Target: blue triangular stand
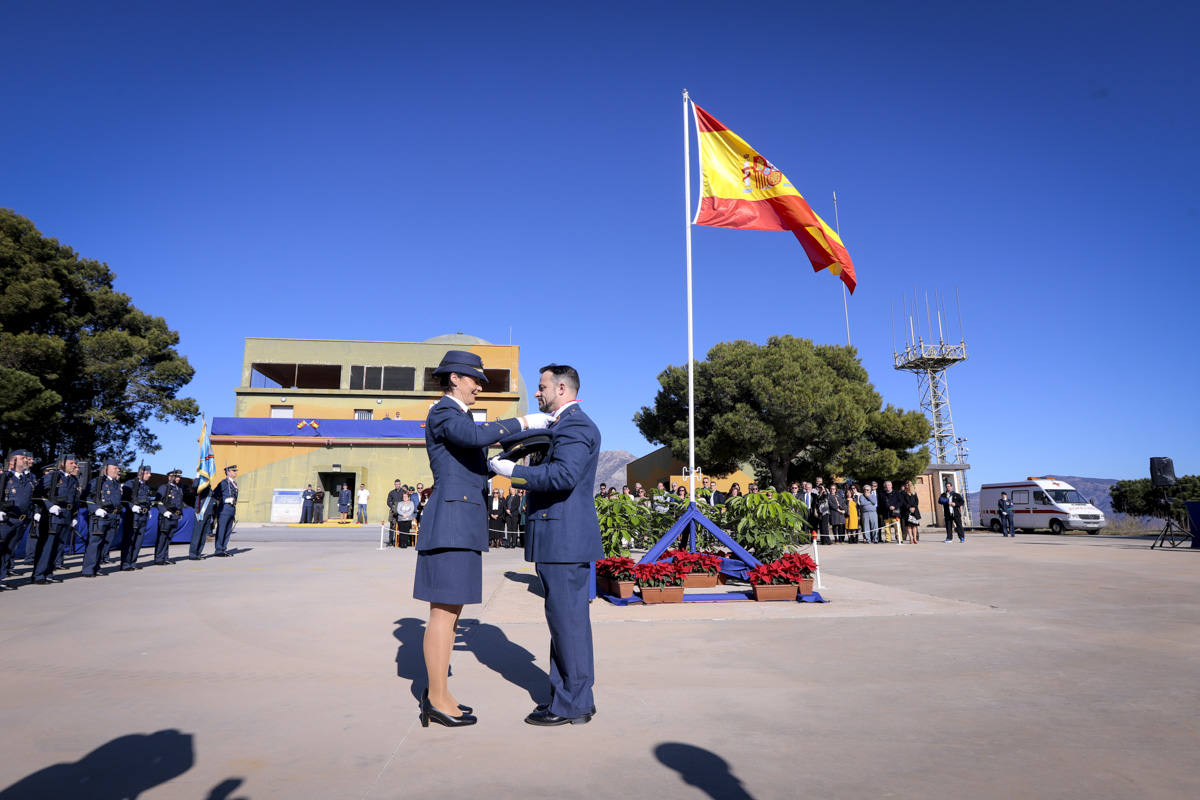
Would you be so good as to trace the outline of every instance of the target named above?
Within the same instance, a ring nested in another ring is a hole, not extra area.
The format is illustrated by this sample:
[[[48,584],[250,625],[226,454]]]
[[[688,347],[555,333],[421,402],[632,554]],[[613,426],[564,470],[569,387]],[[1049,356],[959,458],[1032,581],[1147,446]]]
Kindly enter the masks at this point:
[[[696,552],[696,526],[701,526],[727,547],[734,556],[744,562],[745,568],[753,568],[762,564],[729,536],[702,513],[693,501],[667,533],[657,541],[642,558],[639,563],[648,563],[657,561],[668,548],[686,531],[689,552]],[[734,569],[726,569],[724,565],[721,570],[735,575],[738,571],[744,574],[744,569],[736,569],[736,564]]]

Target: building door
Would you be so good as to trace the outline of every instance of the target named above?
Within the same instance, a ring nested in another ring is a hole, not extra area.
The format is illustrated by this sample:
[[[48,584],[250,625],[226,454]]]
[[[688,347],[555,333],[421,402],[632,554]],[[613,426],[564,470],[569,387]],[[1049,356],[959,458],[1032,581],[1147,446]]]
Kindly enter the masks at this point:
[[[350,507],[351,517],[353,516],[356,484],[355,479],[356,473],[350,472],[319,472],[318,476],[325,494],[324,515],[325,520],[335,520],[340,519],[338,498],[342,485],[345,484],[350,491],[351,501]]]

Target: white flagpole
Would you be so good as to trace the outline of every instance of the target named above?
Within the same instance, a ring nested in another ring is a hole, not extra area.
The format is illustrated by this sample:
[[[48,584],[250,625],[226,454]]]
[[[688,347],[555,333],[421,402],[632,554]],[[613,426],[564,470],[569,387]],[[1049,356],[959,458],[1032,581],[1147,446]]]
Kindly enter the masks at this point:
[[[685,176],[685,213],[687,312],[688,362],[688,416],[689,438],[689,501],[695,503],[695,474],[694,371],[692,268],[692,236],[690,166],[689,111],[690,98],[686,89],[683,89],[684,172]]]
[[[842,291],[844,307],[845,322],[847,338],[847,345],[851,346],[850,334],[850,330],[848,318],[848,306],[846,286],[843,280],[842,285]],[[835,212],[835,228],[840,239],[840,221],[838,215],[837,199],[836,190],[833,193],[833,201]]]

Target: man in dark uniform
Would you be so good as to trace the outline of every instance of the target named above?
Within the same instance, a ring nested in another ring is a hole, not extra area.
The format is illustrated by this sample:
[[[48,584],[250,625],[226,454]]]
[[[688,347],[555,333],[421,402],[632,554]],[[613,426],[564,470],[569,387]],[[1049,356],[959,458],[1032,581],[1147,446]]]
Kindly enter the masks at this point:
[[[550,447],[543,461],[535,466],[518,465],[495,457],[488,464],[496,473],[510,477],[513,485],[528,490],[525,559],[533,562],[544,589],[545,613],[550,633],[550,704],[536,708],[524,721],[541,726],[588,723],[596,712],[593,699],[594,669],[593,645],[588,594],[593,582],[590,563],[603,557],[601,534],[591,490],[595,480],[601,443],[600,431],[578,403],[579,376],[575,369],[566,365],[551,365],[541,368],[537,398],[540,411],[552,414]]]
[[[63,546],[70,535],[76,522],[75,515],[80,499],[78,479],[78,462],[72,453],[63,456],[55,470],[44,478],[43,489],[49,518],[47,530],[39,541],[36,551],[36,561],[32,582],[36,584],[61,583],[61,579],[53,577],[53,569],[61,563]]]
[[[157,565],[174,565],[169,559],[169,547],[171,539],[178,527],[184,504],[183,493],[180,484],[182,472],[178,468],[167,474],[167,482],[158,489],[155,502],[159,510],[154,558],[153,563]]]
[[[103,558],[102,549],[108,546],[121,522],[122,487],[119,479],[120,465],[116,460],[111,458],[104,461],[101,474],[97,475],[88,489],[87,504],[90,513],[88,541],[81,572],[84,577],[96,577]]]
[[[145,536],[151,507],[155,500],[155,493],[149,482],[153,470],[147,465],[141,465],[136,477],[131,479],[123,485],[123,499],[130,504],[131,516],[131,529],[122,545],[121,554],[121,570],[125,572],[142,568],[136,564]]]
[[[228,557],[232,555],[228,550],[228,543],[236,515],[236,505],[238,494],[236,479],[238,470],[235,464],[225,468],[225,477],[217,486],[213,493],[214,511],[217,522],[215,546],[215,557]]]
[[[35,516],[34,496],[37,482],[29,469],[33,460],[31,454],[25,450],[16,450],[9,454],[5,469],[0,476],[0,582],[9,576],[13,561],[13,552],[30,520]],[[14,590],[18,587],[0,584],[0,590]]]
[[[389,492],[386,499],[386,503],[389,514],[389,528],[394,532],[398,530],[398,518],[396,508],[398,503],[401,502],[406,491],[401,479],[396,479],[394,483],[394,489]],[[414,511],[416,507],[416,502],[414,502]],[[387,543],[391,546],[392,540]]]
[[[300,524],[309,524],[313,522],[313,510],[316,493],[313,489],[312,484],[308,484],[306,489],[302,494],[302,510]]]
[[[939,497],[938,502],[943,506],[944,520],[946,535],[944,542],[952,542],[952,534],[956,532],[960,542],[965,542],[965,536],[962,521],[962,508],[965,504],[963,496],[956,492],[953,481],[947,480],[945,484],[945,490]]]
[[[351,499],[351,493],[347,484],[342,484],[338,494],[338,507],[341,520],[349,519],[352,510]]]

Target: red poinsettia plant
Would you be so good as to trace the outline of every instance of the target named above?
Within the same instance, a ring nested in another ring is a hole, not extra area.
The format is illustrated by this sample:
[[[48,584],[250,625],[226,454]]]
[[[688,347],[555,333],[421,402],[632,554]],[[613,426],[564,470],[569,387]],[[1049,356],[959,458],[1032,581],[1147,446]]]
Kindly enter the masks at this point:
[[[687,570],[685,566],[672,562],[659,561],[649,563],[637,564],[634,569],[635,576],[640,587],[667,587],[683,585]]]
[[[609,557],[596,561],[596,569],[597,575],[619,581],[632,581],[636,580],[635,571],[636,564],[631,558],[619,556]]]
[[[799,578],[809,578],[818,567],[817,563],[813,560],[811,556],[805,553],[788,553],[778,558],[778,563],[784,564],[795,572]]]
[[[746,572],[747,580],[753,585],[782,585],[798,583],[798,577],[793,569],[782,564],[778,561],[762,564]]]
[[[722,557],[704,552],[691,552],[683,550],[668,551],[668,555],[674,563],[686,567],[688,573],[697,574],[715,575],[719,572],[722,561]]]

